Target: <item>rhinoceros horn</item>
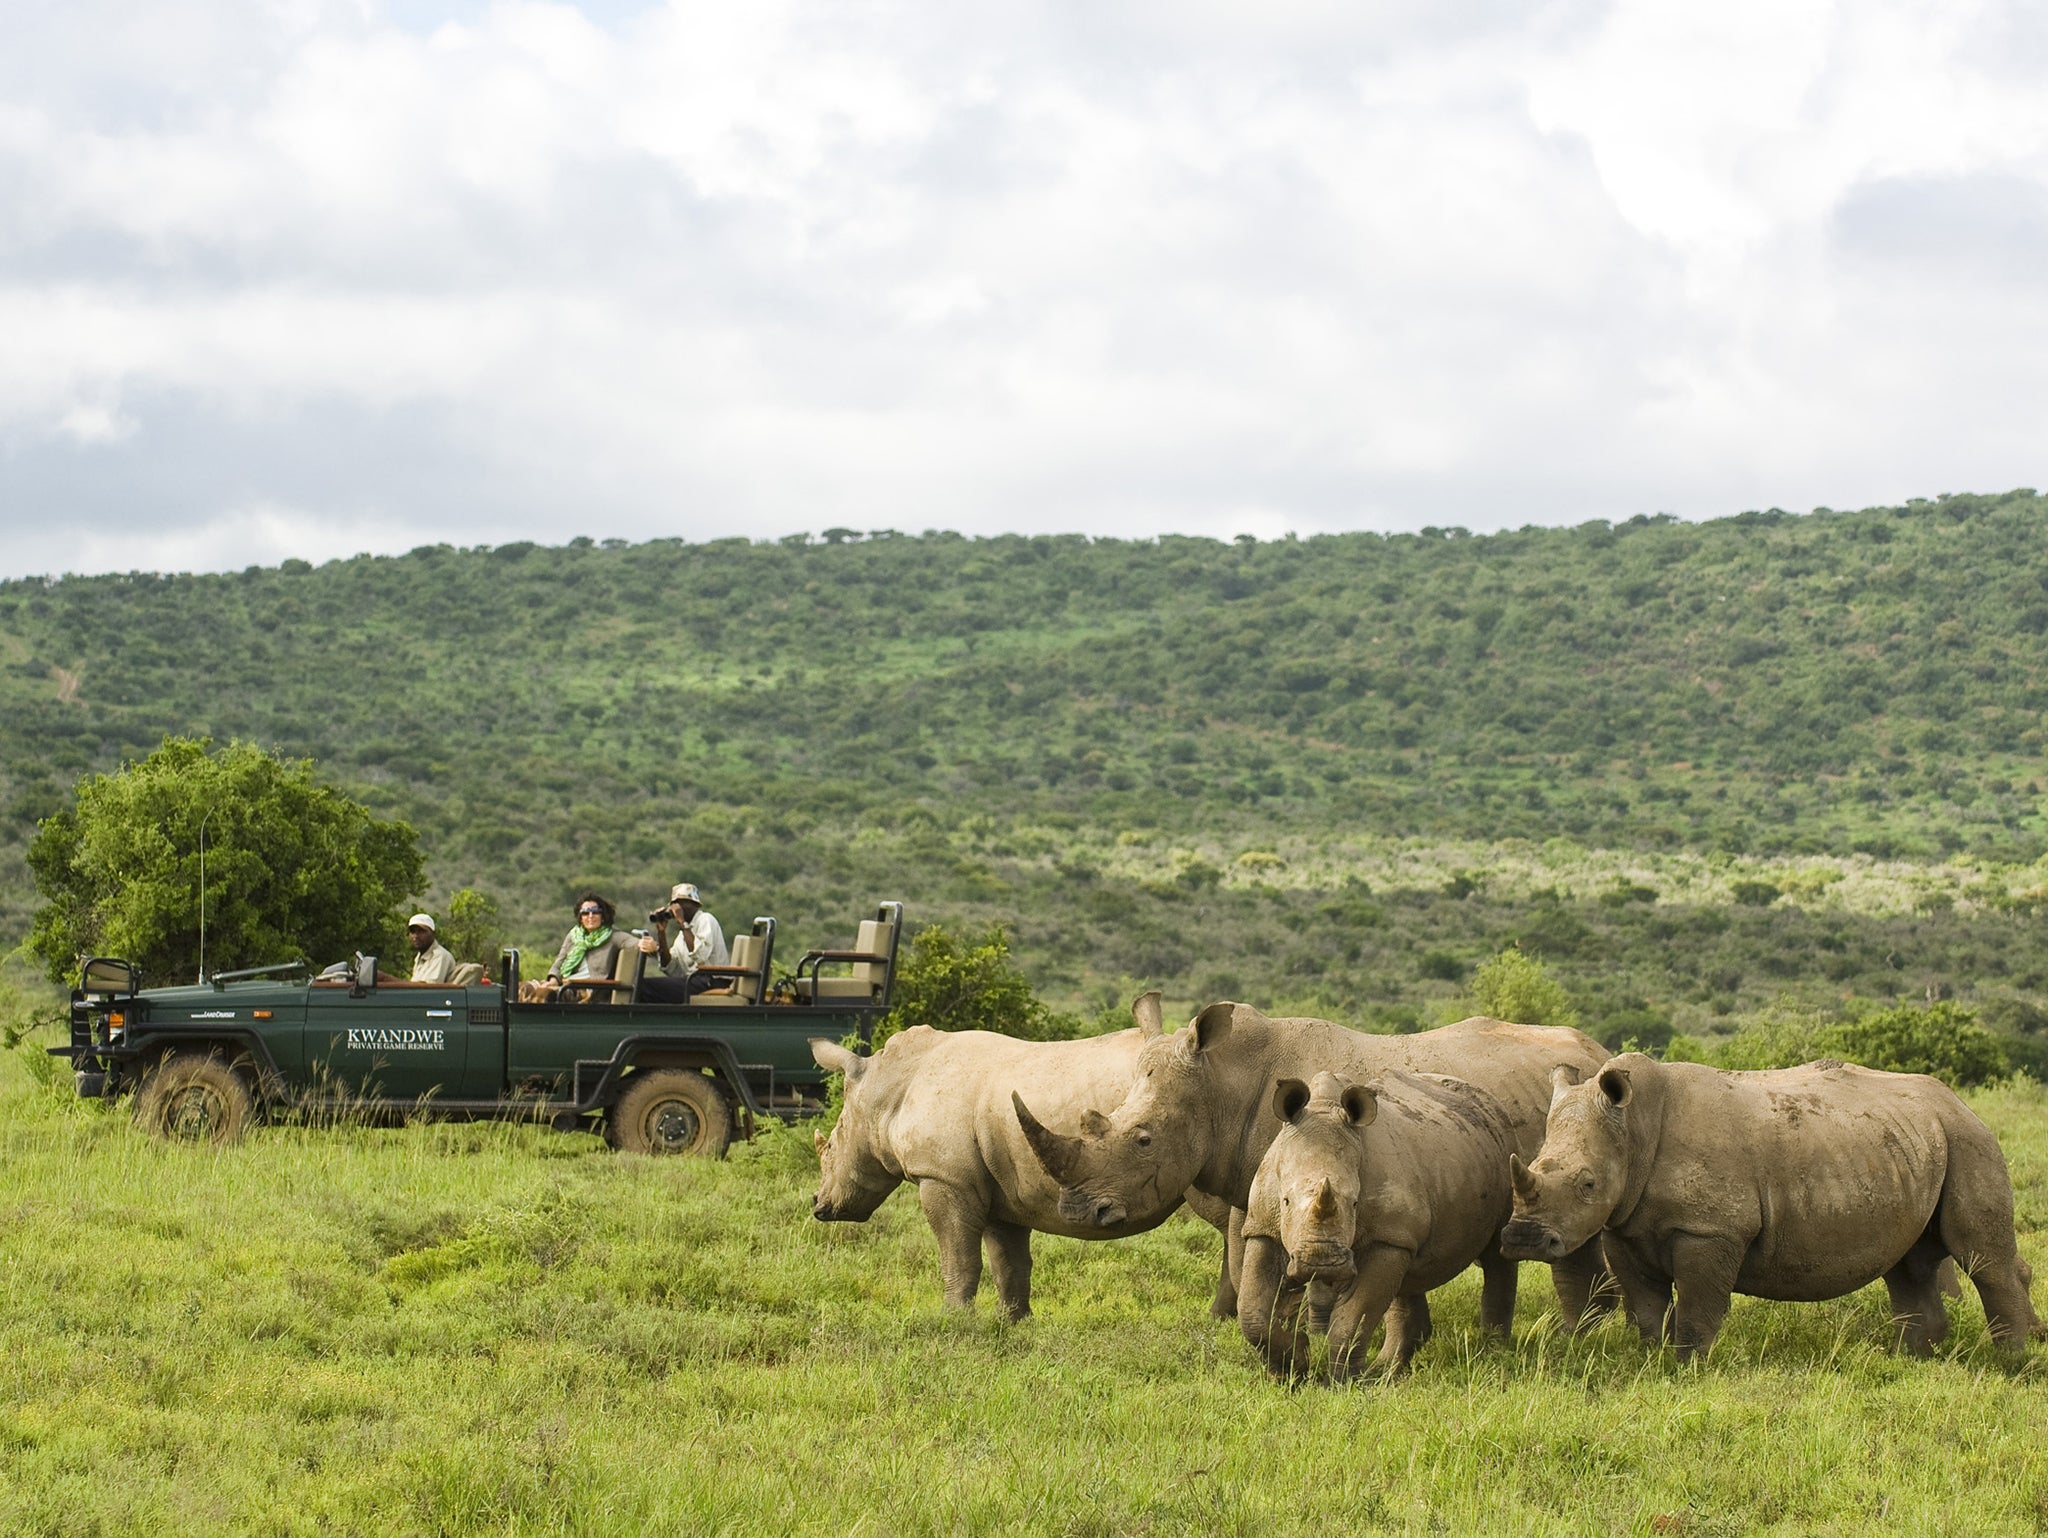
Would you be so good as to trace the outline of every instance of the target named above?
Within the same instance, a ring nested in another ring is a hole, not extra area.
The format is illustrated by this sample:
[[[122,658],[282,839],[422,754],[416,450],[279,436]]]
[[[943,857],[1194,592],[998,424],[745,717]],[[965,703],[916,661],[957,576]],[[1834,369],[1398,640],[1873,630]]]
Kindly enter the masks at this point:
[[[1031,1113],[1018,1092],[1012,1091],[1013,1106],[1021,1129],[1029,1145],[1049,1176],[1063,1185],[1068,1185],[1080,1147],[1080,1139],[1055,1133],[1046,1127]]]
[[[1319,1222],[1327,1222],[1335,1216],[1335,1204],[1330,1185],[1326,1178],[1319,1182],[1310,1209],[1310,1215],[1313,1220]]]
[[[1511,1181],[1515,1193],[1527,1200],[1533,1200],[1537,1194],[1537,1184],[1534,1177],[1520,1158],[1519,1154],[1511,1153],[1510,1160]]]
[[[1135,997],[1131,1005],[1131,1013],[1143,1039],[1148,1040],[1161,1036],[1163,1032],[1162,993],[1158,990],[1150,990]]]

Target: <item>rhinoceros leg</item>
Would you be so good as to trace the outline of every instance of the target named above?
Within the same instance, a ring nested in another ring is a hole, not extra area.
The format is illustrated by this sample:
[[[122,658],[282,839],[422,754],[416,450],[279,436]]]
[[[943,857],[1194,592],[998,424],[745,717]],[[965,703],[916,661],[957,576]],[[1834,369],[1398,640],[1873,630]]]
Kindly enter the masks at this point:
[[[919,1199],[938,1244],[944,1301],[955,1307],[971,1308],[982,1277],[982,1236],[987,1223],[985,1204],[975,1201],[967,1192],[928,1177],[919,1182]]]
[[[1343,1383],[1363,1374],[1394,1376],[1404,1371],[1431,1329],[1426,1300],[1419,1295],[1403,1298],[1402,1291],[1413,1257],[1411,1252],[1383,1244],[1370,1244],[1359,1254],[1356,1279],[1332,1312],[1330,1327],[1330,1374],[1333,1382]],[[1382,1350],[1369,1366],[1359,1361],[1370,1339],[1374,1324],[1385,1318],[1388,1330]],[[1397,1297],[1405,1306],[1395,1310]]]
[[[989,1266],[999,1299],[1013,1323],[1029,1317],[1032,1264],[1029,1229],[1008,1224],[992,1224],[983,1235]]]
[[[1952,1138],[1948,1174],[1935,1218],[1941,1244],[1977,1289],[1995,1346],[2008,1357],[2023,1354],[2029,1337],[2040,1332],[2030,1295],[2030,1271],[2017,1252],[2010,1175],[2003,1156],[1987,1133],[1971,1139]]]
[[[1287,1255],[1277,1239],[1259,1237],[1245,1240],[1244,1259],[1239,1281],[1238,1322],[1245,1339],[1265,1356],[1269,1369],[1276,1375],[1290,1380],[1306,1372],[1310,1357],[1310,1341],[1302,1325],[1303,1289],[1285,1285]]]
[[[1381,1352],[1375,1358],[1376,1365],[1383,1369],[1402,1370],[1417,1351],[1431,1339],[1434,1333],[1433,1318],[1426,1294],[1396,1295],[1383,1318],[1384,1334]]]
[[[1681,1363],[1711,1348],[1729,1310],[1745,1249],[1741,1242],[1728,1238],[1680,1233],[1670,1241],[1675,1299],[1670,1313],[1671,1333]]]
[[[1929,1355],[1950,1330],[1939,1278],[1948,1258],[1931,1237],[1924,1237],[1884,1277],[1901,1346],[1912,1355]]]
[[[1490,1244],[1477,1260],[1482,1273],[1480,1320],[1482,1330],[1504,1341],[1510,1336],[1517,1290],[1517,1265],[1500,1255],[1497,1244]]]
[[[1243,1209],[1232,1208],[1229,1212],[1224,1231],[1224,1244],[1220,1275],[1210,1309],[1213,1318],[1226,1319],[1237,1317],[1239,1305],[1239,1278],[1244,1260],[1244,1242],[1242,1234]]]
[[[1659,1350],[1666,1338],[1672,1299],[1671,1279],[1648,1268],[1625,1243],[1611,1234],[1604,1237],[1604,1251],[1608,1265],[1620,1286],[1626,1311],[1646,1347]]]
[[[1575,1334],[1591,1327],[1620,1300],[1613,1287],[1613,1280],[1605,1263],[1600,1236],[1596,1236],[1571,1254],[1551,1263],[1552,1280],[1559,1306],[1559,1317]]]

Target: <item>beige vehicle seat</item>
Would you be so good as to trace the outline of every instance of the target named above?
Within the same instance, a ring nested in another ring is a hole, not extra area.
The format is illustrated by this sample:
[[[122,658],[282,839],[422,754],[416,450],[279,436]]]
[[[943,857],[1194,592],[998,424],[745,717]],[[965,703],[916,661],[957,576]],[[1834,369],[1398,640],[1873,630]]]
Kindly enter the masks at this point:
[[[690,1002],[698,1006],[760,1005],[765,994],[773,936],[773,920],[757,919],[751,933],[734,937],[730,947],[730,965],[702,965],[696,972],[719,977],[722,981],[718,987],[693,995]]]
[[[481,978],[484,969],[481,963],[459,963],[447,986],[458,987],[467,987],[475,983]]]
[[[812,951],[799,963],[796,987],[799,997],[813,1001],[850,1000],[870,1003],[880,998],[889,975],[894,924],[879,918],[861,921],[853,948],[847,951]],[[850,963],[851,975],[827,977],[820,972],[824,965]]]
[[[636,1001],[646,956],[638,949],[637,943],[621,945],[616,957],[608,1000],[600,1000],[616,1005],[628,1005]]]
[[[622,944],[615,957],[613,972],[609,979],[585,976],[565,979],[554,996],[557,1002],[567,1004],[631,1004],[635,999],[641,978],[644,959],[636,944]]]

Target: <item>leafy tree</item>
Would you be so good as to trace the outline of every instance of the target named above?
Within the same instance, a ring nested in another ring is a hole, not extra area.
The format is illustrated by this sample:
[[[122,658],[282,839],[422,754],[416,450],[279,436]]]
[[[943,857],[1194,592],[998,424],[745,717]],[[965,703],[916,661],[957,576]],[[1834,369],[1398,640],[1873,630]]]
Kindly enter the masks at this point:
[[[959,934],[937,923],[919,930],[900,959],[893,986],[892,1007],[875,1032],[876,1047],[898,1030],[921,1023],[943,1030],[984,1030],[1035,1040],[1067,1038],[1077,1033],[1078,1020],[1049,1008],[1033,991],[1029,982],[1010,962],[1008,936],[1000,924],[978,934]]]
[[[1578,1028],[1581,1019],[1564,988],[1550,976],[1541,962],[1512,945],[1476,969],[1470,992],[1479,1014],[1516,1023]]]
[[[301,957],[332,959],[359,947],[399,955],[405,898],[422,885],[422,863],[410,825],[379,819],[351,799],[315,781],[310,760],[283,760],[250,743],[234,742],[215,752],[209,740],[169,737],[153,754],[112,774],[90,776],[75,786],[74,805],[43,821],[27,855],[41,897],[26,947],[55,981],[70,977],[80,954],[114,954],[136,962],[153,984],[193,978],[200,967],[200,832],[206,830],[206,965],[211,972]]]

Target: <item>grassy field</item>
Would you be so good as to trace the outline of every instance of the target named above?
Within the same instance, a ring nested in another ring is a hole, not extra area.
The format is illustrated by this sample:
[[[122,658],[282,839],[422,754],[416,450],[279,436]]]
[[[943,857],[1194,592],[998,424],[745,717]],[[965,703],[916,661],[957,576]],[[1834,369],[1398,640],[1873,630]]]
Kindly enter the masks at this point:
[[[2048,1532],[2048,1351],[2014,1377],[1994,1367],[1974,1294],[1957,1306],[1953,1344],[1933,1363],[1889,1355],[1882,1288],[1823,1306],[1740,1301],[1709,1365],[1681,1370],[1612,1323],[1575,1343],[1544,1314],[1548,1283],[1528,1266],[1512,1349],[1479,1347],[1472,1279],[1440,1293],[1439,1331],[1404,1384],[1354,1392],[1273,1384],[1231,1327],[1205,1317],[1217,1241],[1191,1219],[1116,1245],[1038,1239],[1037,1319],[1016,1328],[942,1309],[929,1230],[904,1192],[863,1227],[812,1222],[809,1137],[776,1132],[718,1164],[619,1158],[593,1140],[519,1127],[269,1128],[218,1154],[145,1143],[124,1117],[38,1082],[20,1054],[0,1054],[0,1532],[841,1533],[1485,1532],[1658,1534]],[[2005,1142],[2018,1184],[2023,1251],[2048,1279],[2048,1092],[2027,1083],[1971,1097]]]

